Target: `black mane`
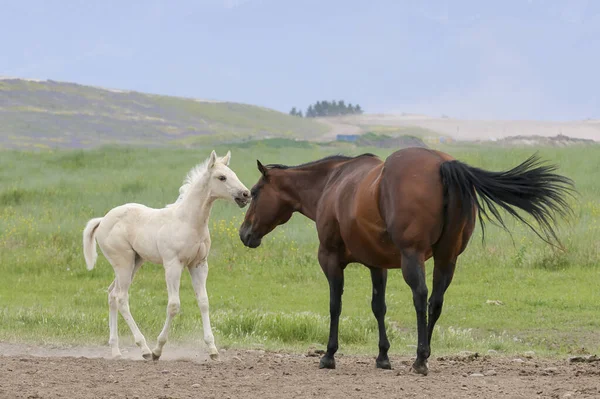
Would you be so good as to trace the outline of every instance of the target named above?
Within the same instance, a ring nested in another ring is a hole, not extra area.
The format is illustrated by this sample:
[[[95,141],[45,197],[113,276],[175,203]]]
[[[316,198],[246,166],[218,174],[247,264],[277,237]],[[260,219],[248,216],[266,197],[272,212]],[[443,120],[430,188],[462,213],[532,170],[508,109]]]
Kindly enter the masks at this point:
[[[322,163],[330,161],[345,161],[354,159],[362,157],[376,157],[376,155],[369,153],[365,153],[354,157],[342,155],[336,155],[328,156],[324,158],[317,160],[298,165],[294,166],[290,166],[281,164],[271,164],[265,165],[266,168],[273,169],[284,169],[299,168],[309,166],[313,166]]]

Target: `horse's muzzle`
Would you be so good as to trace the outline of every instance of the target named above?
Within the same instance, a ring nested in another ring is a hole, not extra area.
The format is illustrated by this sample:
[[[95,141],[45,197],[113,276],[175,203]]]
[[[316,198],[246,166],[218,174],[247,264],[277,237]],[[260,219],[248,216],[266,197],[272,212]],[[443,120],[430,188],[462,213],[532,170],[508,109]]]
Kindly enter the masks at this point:
[[[240,227],[239,234],[240,238],[242,242],[246,247],[252,248],[256,248],[261,245],[262,238],[258,236],[252,232],[251,226],[245,224]]]

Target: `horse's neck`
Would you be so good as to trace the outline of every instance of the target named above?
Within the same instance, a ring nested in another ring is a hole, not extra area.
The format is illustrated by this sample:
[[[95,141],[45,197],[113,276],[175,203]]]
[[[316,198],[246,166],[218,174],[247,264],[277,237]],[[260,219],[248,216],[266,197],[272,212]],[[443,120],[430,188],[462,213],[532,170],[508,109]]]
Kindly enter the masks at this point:
[[[313,221],[316,219],[316,214],[317,206],[329,177],[330,171],[302,168],[304,169],[290,170],[293,174],[290,180],[294,196],[298,202],[298,211]]]
[[[214,201],[210,194],[209,184],[209,176],[204,176],[192,185],[189,190],[185,195],[176,211],[180,217],[193,224],[199,229],[208,225],[208,221]]]

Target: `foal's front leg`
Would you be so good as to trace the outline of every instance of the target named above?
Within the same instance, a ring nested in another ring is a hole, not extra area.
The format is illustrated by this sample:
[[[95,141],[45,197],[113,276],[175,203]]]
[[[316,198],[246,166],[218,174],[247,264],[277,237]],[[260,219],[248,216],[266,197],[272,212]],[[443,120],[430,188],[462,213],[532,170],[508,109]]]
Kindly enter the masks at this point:
[[[168,333],[172,320],[178,313],[180,309],[180,298],[179,296],[180,280],[183,267],[179,260],[173,260],[164,264],[167,289],[168,293],[168,301],[166,319],[164,326],[157,340],[157,345],[152,352],[152,357],[154,360],[158,360],[162,354],[162,350],[168,338]]]
[[[219,353],[216,347],[213,333],[211,327],[209,313],[209,302],[206,287],[206,283],[208,272],[208,263],[205,261],[196,266],[189,267],[189,271],[198,304],[201,314],[204,333],[204,341],[208,347],[211,359],[216,360],[218,359]]]

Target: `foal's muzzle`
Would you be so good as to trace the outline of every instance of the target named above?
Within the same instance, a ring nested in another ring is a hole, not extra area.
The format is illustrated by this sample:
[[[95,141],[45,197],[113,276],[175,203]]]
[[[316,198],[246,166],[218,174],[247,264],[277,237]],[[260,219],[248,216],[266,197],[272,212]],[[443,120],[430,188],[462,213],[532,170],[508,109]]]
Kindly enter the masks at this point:
[[[243,190],[238,193],[234,198],[234,200],[239,207],[243,208],[249,203],[251,198],[250,193],[248,190]]]

